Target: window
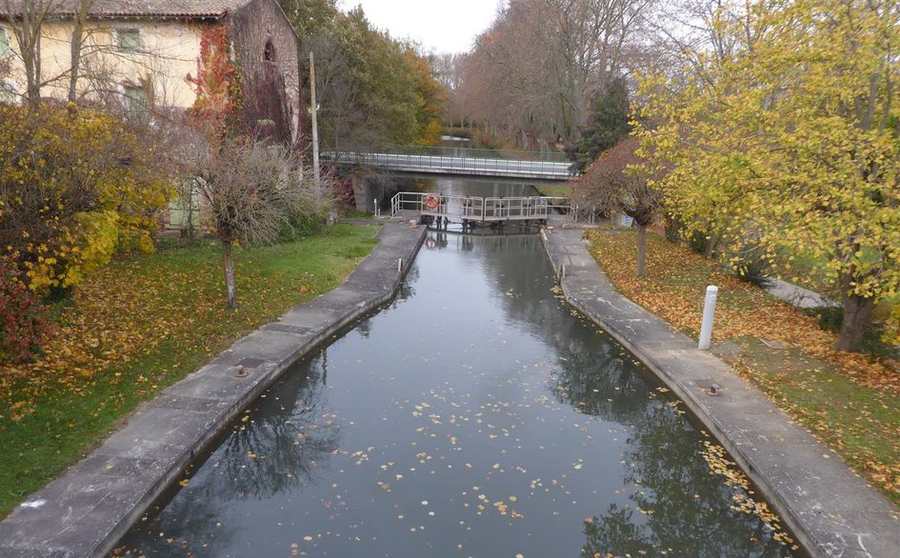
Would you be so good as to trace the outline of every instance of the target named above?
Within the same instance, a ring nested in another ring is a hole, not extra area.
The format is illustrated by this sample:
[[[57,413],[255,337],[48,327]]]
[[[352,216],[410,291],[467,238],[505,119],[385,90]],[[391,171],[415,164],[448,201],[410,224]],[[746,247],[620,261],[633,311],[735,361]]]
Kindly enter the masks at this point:
[[[9,51],[9,39],[6,29],[0,26],[0,56],[6,55]]]
[[[121,29],[116,32],[117,44],[118,49],[122,52],[136,52],[140,50],[141,46],[141,42],[140,31],[137,29]]]
[[[124,107],[129,117],[142,119],[147,117],[149,113],[149,102],[146,89],[141,86],[125,85],[123,89],[124,95]]]
[[[17,104],[18,99],[16,83],[11,80],[6,80],[0,79],[0,104]]]

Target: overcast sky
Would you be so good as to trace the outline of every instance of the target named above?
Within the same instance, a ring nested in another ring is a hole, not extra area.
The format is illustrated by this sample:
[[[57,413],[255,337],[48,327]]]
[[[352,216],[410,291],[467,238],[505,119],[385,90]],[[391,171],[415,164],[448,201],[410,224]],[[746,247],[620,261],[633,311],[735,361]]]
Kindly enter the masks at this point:
[[[471,47],[475,37],[489,26],[493,20],[499,4],[502,0],[341,0],[341,7],[346,10],[361,4],[369,20],[377,27],[388,30],[392,36],[402,39],[411,39],[419,43],[428,51],[439,53],[452,53],[468,51]]]

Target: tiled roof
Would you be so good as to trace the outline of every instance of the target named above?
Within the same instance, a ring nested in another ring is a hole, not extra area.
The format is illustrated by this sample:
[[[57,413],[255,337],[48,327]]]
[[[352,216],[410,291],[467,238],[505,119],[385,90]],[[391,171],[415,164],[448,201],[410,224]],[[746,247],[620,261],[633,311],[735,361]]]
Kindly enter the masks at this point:
[[[95,0],[90,11],[92,17],[178,17],[197,18],[220,17],[249,3],[252,0]],[[79,0],[42,0],[53,4],[52,14],[59,16],[72,15],[79,5]],[[25,0],[0,0],[0,15],[19,12]]]

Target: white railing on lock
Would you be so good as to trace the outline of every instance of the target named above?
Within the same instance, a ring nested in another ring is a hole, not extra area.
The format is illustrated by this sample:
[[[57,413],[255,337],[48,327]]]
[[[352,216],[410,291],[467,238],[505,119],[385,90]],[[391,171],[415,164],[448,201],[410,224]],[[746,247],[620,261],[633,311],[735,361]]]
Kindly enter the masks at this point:
[[[485,198],[484,203],[485,207],[484,214],[486,221],[527,220],[541,220],[549,218],[549,206],[546,199],[539,197],[513,197],[509,198]]]
[[[567,198],[551,197],[491,197],[485,198],[468,196],[444,195],[433,193],[401,192],[393,196],[391,204],[392,215],[396,216],[404,211],[411,211],[423,215],[478,221],[541,220],[548,220],[552,214],[570,214],[571,206]]]
[[[465,196],[406,192],[401,192],[392,197],[392,215],[396,216],[403,211],[412,211],[424,215],[440,217],[450,217],[474,220],[482,220],[484,212],[484,203],[482,198]],[[431,200],[433,208],[426,203]]]

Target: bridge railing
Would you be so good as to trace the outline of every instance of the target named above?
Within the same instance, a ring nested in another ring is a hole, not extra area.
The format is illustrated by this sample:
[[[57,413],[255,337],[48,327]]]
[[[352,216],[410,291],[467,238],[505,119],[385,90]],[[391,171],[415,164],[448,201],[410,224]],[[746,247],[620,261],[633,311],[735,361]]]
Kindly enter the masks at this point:
[[[376,147],[359,145],[352,146],[349,145],[322,150],[329,153],[374,153],[385,154],[478,159],[521,160],[538,162],[543,161],[569,164],[570,162],[565,153],[554,151],[535,151],[503,150],[449,146],[403,146],[393,145]]]
[[[428,172],[454,174],[490,175],[555,179],[568,179],[571,174],[571,164],[567,162],[549,161],[516,160],[497,158],[457,157],[446,155],[405,154],[395,153],[338,152],[323,152],[322,159],[336,163],[374,167],[391,170],[414,172]]]

